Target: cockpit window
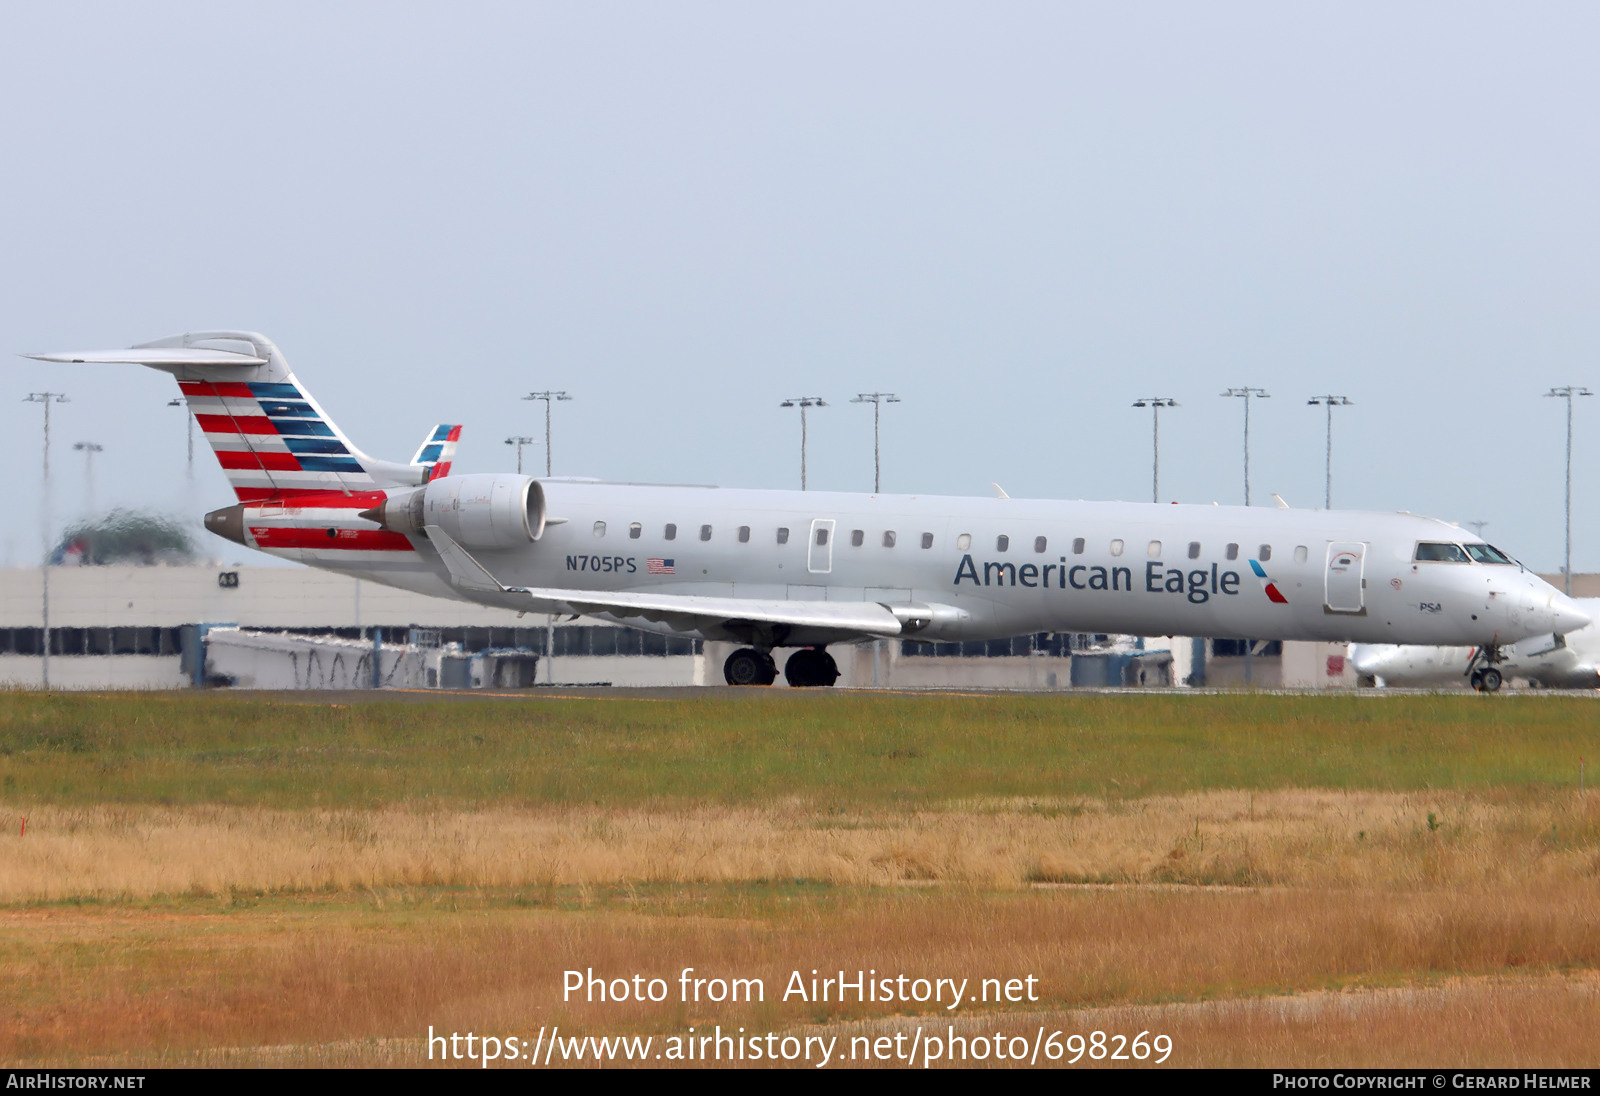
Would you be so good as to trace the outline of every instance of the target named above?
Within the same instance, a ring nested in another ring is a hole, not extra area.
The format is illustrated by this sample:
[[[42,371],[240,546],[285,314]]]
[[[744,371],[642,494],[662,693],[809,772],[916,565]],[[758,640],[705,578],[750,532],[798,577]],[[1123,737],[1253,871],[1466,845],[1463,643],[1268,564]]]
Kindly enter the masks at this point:
[[[1469,558],[1461,546],[1451,543],[1418,542],[1414,557],[1414,561],[1453,562],[1468,562]]]
[[[1469,543],[1464,546],[1469,556],[1476,562],[1495,564],[1514,564],[1515,561],[1493,546],[1485,543]]]

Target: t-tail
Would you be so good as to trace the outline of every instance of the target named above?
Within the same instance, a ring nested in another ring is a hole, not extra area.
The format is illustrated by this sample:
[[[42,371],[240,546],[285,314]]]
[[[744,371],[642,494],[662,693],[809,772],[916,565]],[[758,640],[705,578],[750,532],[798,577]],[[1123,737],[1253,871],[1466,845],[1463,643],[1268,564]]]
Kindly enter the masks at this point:
[[[207,528],[230,539],[271,550],[411,551],[413,546],[401,535],[373,528],[356,515],[385,501],[387,489],[419,485],[448,474],[461,429],[456,424],[437,425],[409,464],[381,461],[360,451],[297,381],[278,348],[262,334],[238,331],[215,331],[172,336],[122,350],[28,355],[40,360],[70,363],[135,363],[172,374],[236,494],[240,504],[207,514]],[[291,522],[272,521],[273,510],[295,510]],[[247,516],[251,527],[249,542],[243,534]]]

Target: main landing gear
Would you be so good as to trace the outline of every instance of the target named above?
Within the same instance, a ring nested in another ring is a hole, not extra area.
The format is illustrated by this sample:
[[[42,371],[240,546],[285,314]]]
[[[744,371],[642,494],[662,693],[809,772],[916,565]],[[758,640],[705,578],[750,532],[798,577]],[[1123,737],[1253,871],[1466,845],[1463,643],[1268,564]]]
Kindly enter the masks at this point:
[[[840,675],[834,658],[821,648],[801,648],[788,658],[784,670],[786,681],[792,687],[832,687]]]
[[[1492,644],[1478,649],[1469,664],[1469,681],[1473,689],[1481,692],[1492,693],[1497,692],[1503,684],[1503,674],[1494,664],[1503,661],[1504,657],[1498,645]]]
[[[785,680],[792,687],[832,687],[840,675],[835,659],[822,648],[801,648],[788,657],[784,669]],[[728,684],[738,686],[768,686],[774,682],[777,672],[775,661],[771,653],[753,648],[742,648],[731,654],[725,662],[724,675]]]
[[[737,686],[769,686],[775,680],[777,671],[774,659],[770,653],[750,648],[743,648],[734,652],[725,662],[724,674],[727,684]]]

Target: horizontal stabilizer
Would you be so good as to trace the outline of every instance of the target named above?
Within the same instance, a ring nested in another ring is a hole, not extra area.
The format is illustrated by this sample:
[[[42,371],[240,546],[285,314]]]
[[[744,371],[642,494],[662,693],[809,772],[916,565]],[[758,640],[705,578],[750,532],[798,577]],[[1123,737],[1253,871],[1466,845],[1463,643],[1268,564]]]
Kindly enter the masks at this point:
[[[155,347],[97,351],[30,354],[24,356],[41,361],[77,364],[138,364],[150,366],[256,366],[268,364],[266,358],[240,353],[200,347]]]

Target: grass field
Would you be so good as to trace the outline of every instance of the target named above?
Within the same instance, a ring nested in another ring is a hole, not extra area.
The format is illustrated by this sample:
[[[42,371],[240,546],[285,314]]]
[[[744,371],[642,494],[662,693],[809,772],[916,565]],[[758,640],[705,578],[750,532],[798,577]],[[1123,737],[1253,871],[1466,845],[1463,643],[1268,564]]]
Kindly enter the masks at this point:
[[[719,691],[666,699],[403,700],[380,696],[344,703],[215,694],[85,696],[0,693],[0,1059],[17,1064],[427,1064],[427,1028],[532,1039],[546,1025],[575,1034],[669,1036],[713,1025],[869,1042],[889,1031],[1147,1031],[1172,1035],[1170,1064],[1591,1065],[1600,990],[1600,797],[1580,786],[1580,759],[1594,758],[1600,711],[1587,697],[780,694]],[[778,1000],[795,970],[1036,981],[1036,1000],[961,1004]],[[673,990],[665,1002],[563,1001],[563,971],[591,969],[607,978],[656,977]],[[677,977],[688,966],[708,977],[762,979],[764,1002],[682,1002]]]

